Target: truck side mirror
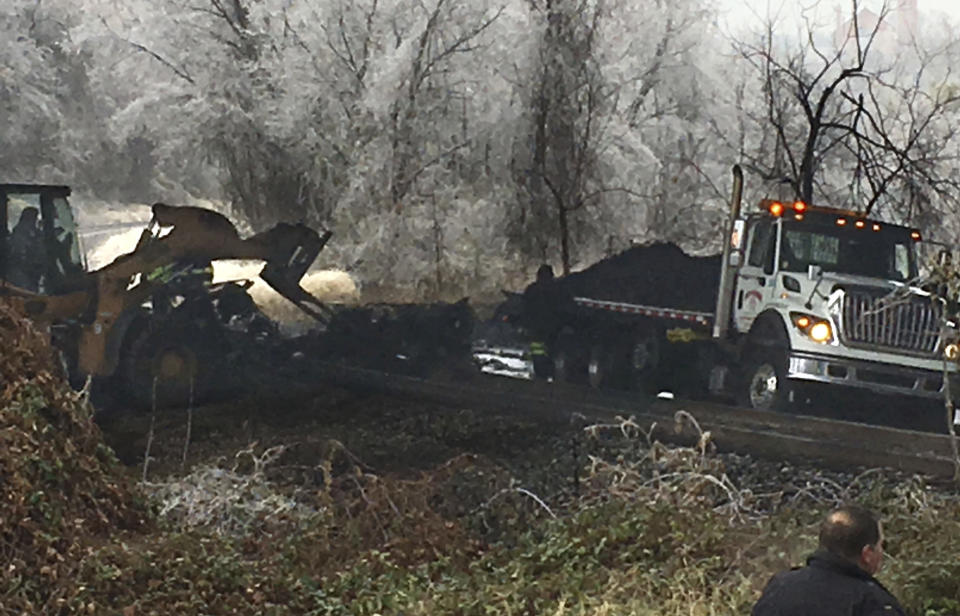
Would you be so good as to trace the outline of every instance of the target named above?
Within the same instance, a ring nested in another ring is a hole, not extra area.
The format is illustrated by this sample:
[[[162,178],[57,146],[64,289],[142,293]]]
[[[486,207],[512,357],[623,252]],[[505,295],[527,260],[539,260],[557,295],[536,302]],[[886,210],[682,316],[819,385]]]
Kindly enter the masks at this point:
[[[811,280],[817,280],[821,278],[823,273],[822,270],[822,266],[817,264],[809,264],[808,267],[808,278]]]
[[[745,237],[745,221],[742,219],[736,219],[733,224],[730,240],[730,249],[728,259],[728,265],[731,267],[739,267],[741,264],[742,251]]]

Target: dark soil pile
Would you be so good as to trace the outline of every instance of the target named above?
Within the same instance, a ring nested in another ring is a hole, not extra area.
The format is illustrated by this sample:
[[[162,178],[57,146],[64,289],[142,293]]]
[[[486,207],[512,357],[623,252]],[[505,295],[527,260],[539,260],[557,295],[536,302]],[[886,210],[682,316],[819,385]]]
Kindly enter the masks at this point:
[[[474,328],[475,316],[469,302],[465,299],[454,303],[439,302],[431,304],[373,304],[338,309],[322,335],[314,341],[300,342],[313,356],[331,360],[347,360],[353,363],[397,372],[423,375],[439,364],[466,358],[469,352],[471,334]]]
[[[676,245],[669,243],[655,243],[649,245],[633,247],[616,255],[604,259],[585,269],[562,278],[560,282],[568,294],[604,300],[710,312],[714,311],[719,282],[721,256],[697,257],[687,255]]]
[[[0,303],[0,485],[0,534],[4,555],[0,578],[0,611],[7,613],[59,613],[73,607],[75,575],[89,547],[103,542],[110,534],[142,524],[143,512],[135,502],[124,471],[108,447],[103,444],[100,431],[93,422],[91,409],[66,383],[58,369],[60,363],[46,340],[19,313]]]

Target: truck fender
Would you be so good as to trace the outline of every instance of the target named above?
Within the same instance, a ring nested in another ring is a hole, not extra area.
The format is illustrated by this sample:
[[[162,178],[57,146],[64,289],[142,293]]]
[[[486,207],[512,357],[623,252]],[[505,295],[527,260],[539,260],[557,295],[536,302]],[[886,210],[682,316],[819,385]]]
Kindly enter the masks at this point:
[[[790,345],[789,337],[783,317],[774,310],[768,310],[759,314],[754,321],[748,333],[742,341],[744,346],[741,351],[746,351],[750,348],[763,348],[783,350],[789,350]]]

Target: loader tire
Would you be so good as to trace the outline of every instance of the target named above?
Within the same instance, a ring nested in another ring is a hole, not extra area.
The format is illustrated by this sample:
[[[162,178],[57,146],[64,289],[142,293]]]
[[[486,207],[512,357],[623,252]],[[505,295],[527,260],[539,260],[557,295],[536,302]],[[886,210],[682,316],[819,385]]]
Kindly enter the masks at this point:
[[[224,393],[219,387],[218,382],[225,352],[221,343],[221,338],[206,328],[190,327],[180,328],[172,324],[152,327],[141,327],[131,333],[129,344],[123,358],[123,387],[132,404],[143,410],[181,408],[205,403]]]

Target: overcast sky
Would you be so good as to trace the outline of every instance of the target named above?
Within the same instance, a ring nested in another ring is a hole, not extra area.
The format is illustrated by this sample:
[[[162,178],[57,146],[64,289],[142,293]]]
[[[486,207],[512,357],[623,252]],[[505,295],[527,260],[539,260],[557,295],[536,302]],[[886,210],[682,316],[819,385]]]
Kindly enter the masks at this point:
[[[734,28],[762,23],[768,14],[778,16],[784,19],[792,18],[799,14],[800,7],[816,7],[816,14],[821,18],[831,18],[838,7],[848,13],[853,2],[846,0],[719,0],[720,9],[728,25]],[[947,15],[952,20],[960,21],[960,0],[917,0],[918,11],[921,16],[935,17],[938,13]],[[860,6],[870,8],[877,12],[883,4],[883,0],[860,0]],[[888,0],[888,6],[896,6],[902,0]]]

